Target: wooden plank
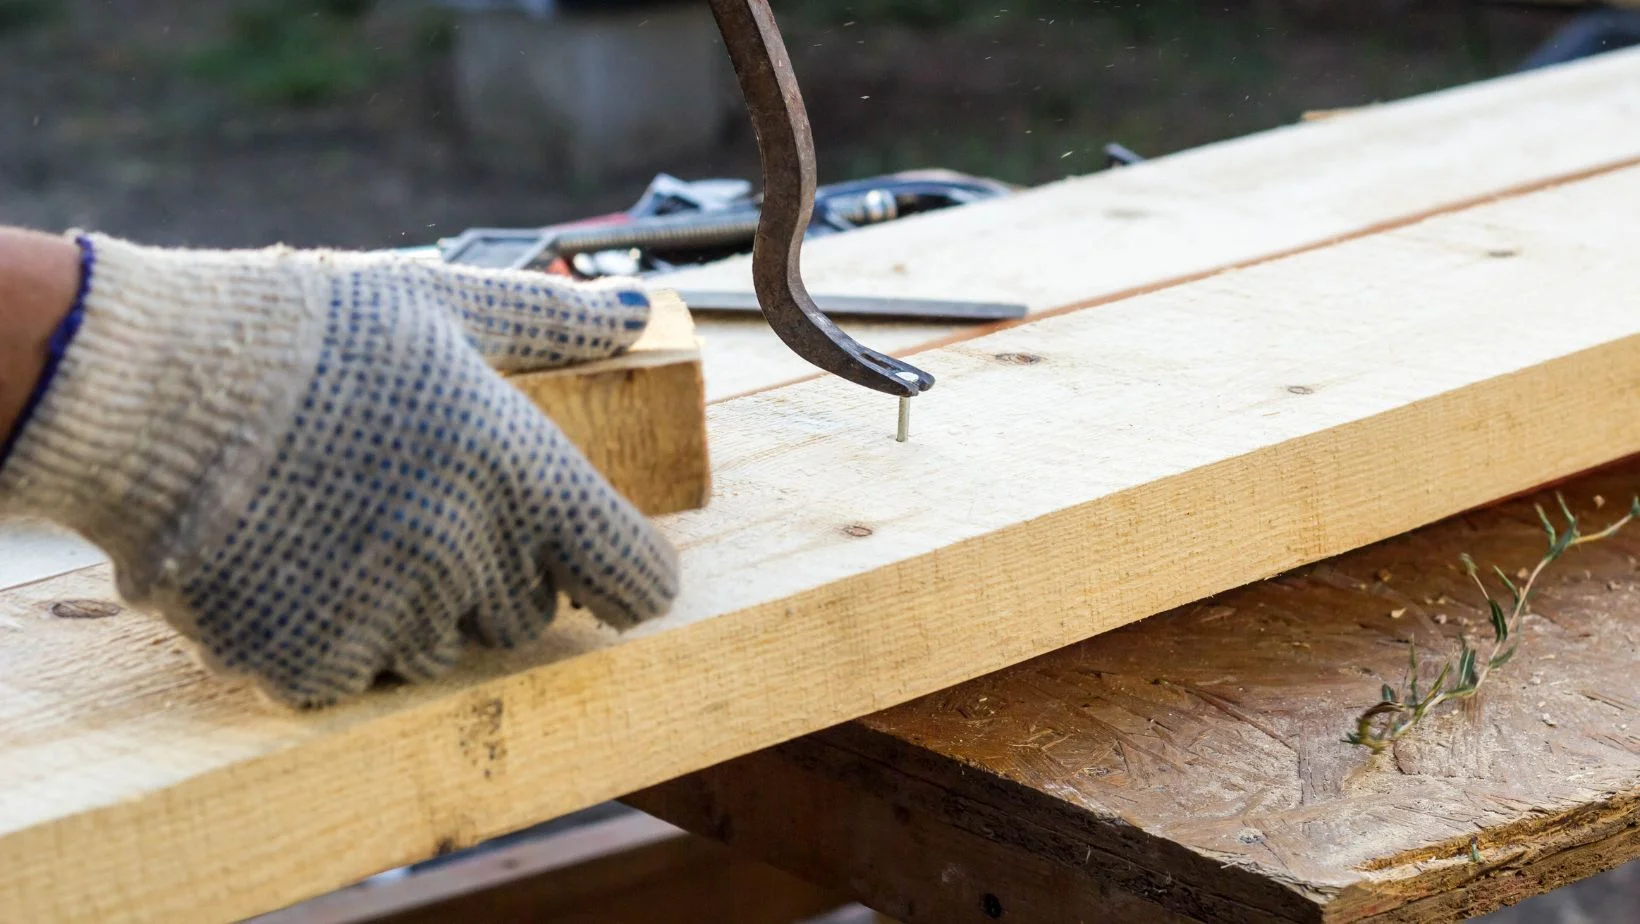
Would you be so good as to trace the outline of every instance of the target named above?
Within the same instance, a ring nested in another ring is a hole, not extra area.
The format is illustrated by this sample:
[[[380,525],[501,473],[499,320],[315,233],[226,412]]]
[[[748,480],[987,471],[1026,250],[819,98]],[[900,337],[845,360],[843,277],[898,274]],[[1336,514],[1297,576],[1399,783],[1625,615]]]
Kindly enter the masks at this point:
[[[906,219],[815,241],[803,250],[804,275],[812,292],[1025,302],[1036,314],[1095,304],[1387,228],[1562,178],[1638,162],[1640,141],[1640,48],[1602,55],[1561,67],[1497,79],[1359,110],[1348,117],[1292,126],[1213,144],[1118,170],[1053,183],[1004,199]],[[760,321],[705,315],[701,319],[709,401],[809,377],[815,370],[784,347]],[[871,347],[901,355],[974,332],[971,326],[849,321],[842,326]],[[659,277],[658,282],[682,288],[750,290],[749,259],[742,258]]]
[[[710,840],[698,838],[642,813],[628,812],[550,835],[450,859],[440,865],[384,881],[372,881],[255,919],[251,924],[410,924],[456,921],[550,921],[556,924],[647,924],[662,920],[676,924],[792,924],[847,905],[840,896],[757,862],[736,856]]]
[[[1464,920],[1640,857],[1640,527],[1571,552],[1540,585],[1517,658],[1491,678],[1473,704],[1442,712],[1377,758],[1340,740],[1383,683],[1402,686],[1412,640],[1436,668],[1466,637],[1483,645],[1492,638],[1484,601],[1458,565],[1465,552],[1510,572],[1535,565],[1547,544],[1532,505],[1556,509],[1552,493],[1463,516],[1168,613],[908,704],[637,794],[631,804],[809,878],[847,888],[864,901],[906,922],[1163,920],[1319,922]],[[1632,460],[1560,488],[1591,531],[1623,513],[1640,484],[1640,460]]]
[[[508,380],[551,417],[594,466],[645,513],[656,516],[696,509],[706,504],[712,491],[700,346],[691,314],[672,291],[654,291],[651,321],[642,338],[624,355],[562,369],[509,376]]]
[[[672,614],[621,639],[572,611],[536,650],[475,655],[443,684],[383,691],[345,707],[306,717],[262,710],[252,694],[195,672],[165,629],[141,618],[56,619],[56,603],[111,595],[108,573],[94,568],[0,594],[0,774],[0,904],[31,920],[233,918],[282,906],[374,873],[537,822],[952,685],[1180,604],[1340,552],[1640,449],[1640,317],[1631,300],[1640,276],[1633,250],[1640,171],[1629,169],[1087,311],[1061,315],[925,355],[946,377],[920,404],[912,443],[892,440],[893,402],[838,380],[816,380],[711,407],[717,489],[712,506],[662,521],[682,552],[686,586]]]

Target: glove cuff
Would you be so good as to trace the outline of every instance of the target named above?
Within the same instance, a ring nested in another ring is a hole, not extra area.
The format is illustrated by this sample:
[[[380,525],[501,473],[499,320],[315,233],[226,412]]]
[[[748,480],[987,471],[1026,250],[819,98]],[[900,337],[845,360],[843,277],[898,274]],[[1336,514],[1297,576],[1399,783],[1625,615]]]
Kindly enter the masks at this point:
[[[88,254],[81,294],[84,318],[32,413],[16,434],[12,454],[0,471],[0,512],[45,517],[75,530],[108,552],[120,573],[122,591],[147,586],[176,564],[168,559],[174,533],[205,525],[181,522],[182,512],[229,509],[229,495],[277,449],[264,444],[269,419],[290,412],[292,366],[315,352],[301,346],[323,332],[314,319],[312,286],[300,272],[279,272],[287,251],[177,251],[143,247],[103,235],[78,235]],[[206,489],[218,496],[200,503]]]

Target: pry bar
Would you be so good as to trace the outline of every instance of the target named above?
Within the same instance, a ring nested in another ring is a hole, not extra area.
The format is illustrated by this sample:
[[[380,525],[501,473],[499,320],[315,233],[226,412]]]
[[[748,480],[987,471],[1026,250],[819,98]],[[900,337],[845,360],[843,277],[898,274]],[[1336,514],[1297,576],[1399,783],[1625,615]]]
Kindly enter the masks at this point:
[[[815,304],[801,279],[800,250],[813,213],[817,179],[811,127],[791,63],[768,0],[709,0],[745,99],[760,149],[764,186],[760,218],[753,246],[753,281],[763,315],[781,340],[802,358],[820,368],[859,385],[905,399],[934,387],[934,376],[907,363],[861,345],[837,327]]]

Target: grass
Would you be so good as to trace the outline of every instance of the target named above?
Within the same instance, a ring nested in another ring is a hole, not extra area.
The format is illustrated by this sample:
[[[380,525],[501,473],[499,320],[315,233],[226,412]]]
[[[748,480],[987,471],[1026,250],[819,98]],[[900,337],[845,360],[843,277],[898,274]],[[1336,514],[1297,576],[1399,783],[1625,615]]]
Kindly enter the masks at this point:
[[[839,3],[829,0],[789,0],[777,6],[780,17],[795,16],[818,25],[842,25],[849,22],[868,22],[874,27],[901,27],[929,31],[981,26],[1003,18],[1050,19],[1072,23],[1091,18],[1104,18],[1120,25],[1130,40],[1148,41],[1172,35],[1180,24],[1201,21],[1201,4],[1184,0],[1003,0],[982,3],[975,0],[861,0]]]
[[[50,0],[0,0],[0,35],[24,32],[51,22],[60,15],[61,7]]]
[[[1490,76],[1523,51],[1518,38],[1492,36],[1494,21],[1462,13],[1454,0],[1396,13],[1274,0],[1226,0],[1210,5],[1168,0],[774,0],[816,128],[823,181],[936,165],[1031,185],[1100,168],[1103,145],[1114,140],[1150,157],[1295,121],[1306,109],[1343,107],[1390,99]],[[312,107],[369,96],[417,75],[416,68],[449,51],[454,32],[448,10],[383,39],[388,5],[366,0],[231,0],[218,39],[185,57],[186,71],[227,92],[236,103],[268,107]],[[39,4],[47,0],[0,0],[0,6]]]
[[[197,51],[186,60],[191,73],[220,85],[248,103],[301,107],[324,104],[366,90],[393,68],[394,57],[370,45],[363,33],[363,22],[373,6],[372,0],[301,0],[290,2],[265,1],[236,7],[229,16],[227,34],[218,42]]]
[[[1441,706],[1475,697],[1494,670],[1503,668],[1516,656],[1520,643],[1520,630],[1529,611],[1531,594],[1546,569],[1574,547],[1606,540],[1640,517],[1640,495],[1634,498],[1627,513],[1592,533],[1582,533],[1580,520],[1557,493],[1563,524],[1558,528],[1540,505],[1536,510],[1547,537],[1547,550],[1534,567],[1520,572],[1521,583],[1517,585],[1502,568],[1494,567],[1496,589],[1509,591],[1507,604],[1493,590],[1470,555],[1461,556],[1467,573],[1487,603],[1493,636],[1485,651],[1471,645],[1466,637],[1461,637],[1457,660],[1446,659],[1432,676],[1430,666],[1420,661],[1415,643],[1410,646],[1408,670],[1401,686],[1382,685],[1380,702],[1363,711],[1343,740],[1381,754]]]

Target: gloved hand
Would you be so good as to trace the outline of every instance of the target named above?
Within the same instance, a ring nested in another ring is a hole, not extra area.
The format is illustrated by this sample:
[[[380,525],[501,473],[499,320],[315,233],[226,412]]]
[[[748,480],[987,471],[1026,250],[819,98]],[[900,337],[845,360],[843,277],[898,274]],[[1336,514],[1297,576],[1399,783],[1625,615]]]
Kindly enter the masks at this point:
[[[79,326],[41,401],[0,468],[0,512],[46,517],[76,530],[110,555],[126,602],[158,613],[191,640],[216,669],[248,675],[277,700],[300,706],[324,705],[365,689],[384,671],[422,682],[450,668],[468,639],[505,648],[537,637],[553,617],[558,590],[617,628],[664,613],[679,587],[675,552],[542,413],[494,371],[550,367],[614,354],[632,345],[647,325],[649,302],[631,281],[572,282],[519,272],[472,270],[387,255],[275,249],[252,251],[160,250],[93,234],[78,237],[87,262]]]

